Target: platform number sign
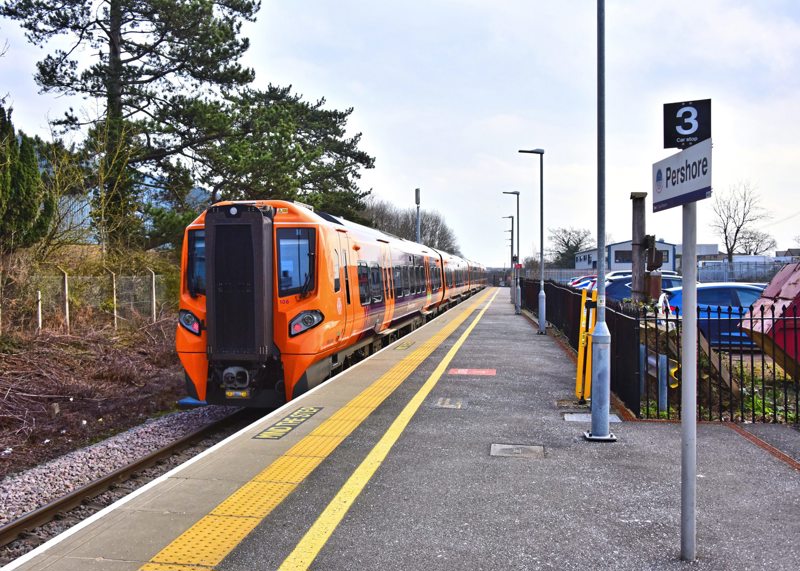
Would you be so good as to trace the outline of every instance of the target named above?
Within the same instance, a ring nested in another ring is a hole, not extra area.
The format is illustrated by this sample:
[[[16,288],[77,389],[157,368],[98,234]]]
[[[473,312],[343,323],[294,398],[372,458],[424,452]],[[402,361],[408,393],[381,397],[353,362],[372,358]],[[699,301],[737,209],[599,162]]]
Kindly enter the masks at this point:
[[[711,137],[711,99],[664,104],[664,148],[677,148],[684,149],[690,147]]]

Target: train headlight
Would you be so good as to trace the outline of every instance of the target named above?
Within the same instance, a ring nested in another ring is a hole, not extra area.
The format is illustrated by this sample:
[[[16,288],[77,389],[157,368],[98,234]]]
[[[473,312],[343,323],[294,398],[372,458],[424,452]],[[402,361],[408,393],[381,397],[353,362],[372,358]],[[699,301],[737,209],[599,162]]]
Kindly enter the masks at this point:
[[[323,314],[317,310],[312,310],[310,311],[304,311],[297,315],[289,324],[289,336],[295,336],[316,326],[324,320]]]
[[[200,322],[194,314],[186,310],[179,310],[179,321],[180,325],[190,332],[199,336],[201,333],[202,327]]]

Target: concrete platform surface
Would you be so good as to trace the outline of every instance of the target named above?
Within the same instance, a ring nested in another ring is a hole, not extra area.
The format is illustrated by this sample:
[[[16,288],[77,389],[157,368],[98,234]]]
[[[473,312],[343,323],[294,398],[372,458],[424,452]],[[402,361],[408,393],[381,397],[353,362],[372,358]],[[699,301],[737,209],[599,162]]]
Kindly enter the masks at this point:
[[[180,470],[24,564],[19,569],[131,569],[247,571],[255,569],[608,569],[797,570],[800,566],[800,471],[724,424],[698,425],[697,562],[680,562],[680,425],[667,423],[625,422],[612,424],[618,443],[587,443],[582,436],[590,423],[565,420],[565,413],[586,413],[586,409],[559,406],[574,393],[574,363],[552,336],[539,336],[527,318],[515,315],[506,290],[488,290],[403,340],[348,372],[251,427],[234,440]],[[301,406],[321,408],[279,440],[260,440],[253,437]],[[800,433],[790,427],[746,427],[796,459]],[[224,521],[248,528],[214,557],[214,546],[227,532],[206,522]],[[170,551],[172,541],[201,526],[205,534]],[[309,442],[326,447],[324,452],[309,452]],[[244,496],[246,507],[229,499]]]

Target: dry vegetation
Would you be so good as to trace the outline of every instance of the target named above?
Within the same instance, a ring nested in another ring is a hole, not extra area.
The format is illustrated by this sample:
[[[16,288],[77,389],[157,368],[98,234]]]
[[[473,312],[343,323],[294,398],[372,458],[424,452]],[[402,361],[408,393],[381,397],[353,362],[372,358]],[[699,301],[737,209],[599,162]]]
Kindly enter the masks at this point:
[[[141,422],[147,417],[174,408],[176,400],[184,394],[183,376],[174,350],[174,319],[165,320],[123,332],[115,332],[109,328],[75,336],[44,331],[40,336],[16,334],[0,336],[0,476],[37,464]]]

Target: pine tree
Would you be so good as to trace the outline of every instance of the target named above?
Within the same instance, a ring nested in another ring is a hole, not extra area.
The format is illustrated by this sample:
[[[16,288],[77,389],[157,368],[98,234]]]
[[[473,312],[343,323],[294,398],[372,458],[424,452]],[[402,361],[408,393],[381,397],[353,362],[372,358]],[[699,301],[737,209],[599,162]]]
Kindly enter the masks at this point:
[[[33,140],[22,133],[16,134],[11,119],[11,112],[0,107],[0,130],[2,134],[0,177],[0,196],[2,196],[2,207],[0,211],[0,256],[10,254],[16,250],[34,245],[47,232],[55,211],[55,199],[44,191]]]
[[[226,93],[248,84],[253,78],[252,70],[242,67],[238,61],[249,45],[248,39],[240,37],[241,22],[253,19],[261,3],[255,0],[60,0],[57,7],[45,0],[6,0],[0,7],[0,15],[19,21],[33,45],[44,46],[52,37],[65,36],[72,46],[66,50],[58,49],[37,63],[36,82],[47,92],[78,95],[106,102],[103,117],[93,125],[95,133],[102,133],[103,155],[98,164],[103,173],[103,188],[98,188],[103,211],[94,217],[102,224],[112,246],[126,246],[139,227],[136,211],[138,186],[145,180],[158,180],[173,157],[190,154],[194,148],[220,136],[219,124],[211,111]],[[82,123],[73,111],[59,122],[66,127],[79,127]],[[87,66],[75,54],[95,53],[96,59]]]

